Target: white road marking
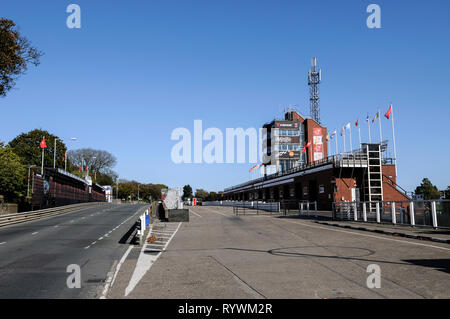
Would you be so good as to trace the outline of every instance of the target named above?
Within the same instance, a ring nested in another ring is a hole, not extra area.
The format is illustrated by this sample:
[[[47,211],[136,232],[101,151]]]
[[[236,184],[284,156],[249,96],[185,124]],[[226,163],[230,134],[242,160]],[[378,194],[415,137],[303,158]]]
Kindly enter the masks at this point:
[[[38,234],[38,232],[33,232],[32,235],[34,235]]]
[[[202,216],[196,213],[192,210],[190,210],[190,212],[199,217],[203,217]]]
[[[336,229],[320,226],[310,225],[298,222],[291,221],[283,219],[277,219],[285,222],[297,224],[308,227],[321,229],[338,232],[346,233],[356,235],[373,238],[391,241],[397,242],[414,245],[427,247],[436,248],[438,249],[450,251],[450,249],[448,248],[437,246],[427,244],[412,242],[404,240],[395,239],[383,237],[367,234],[360,233],[349,231],[344,230]],[[269,218],[271,218],[268,216],[263,216]]]
[[[88,249],[92,246],[90,245],[86,247],[83,249]]]
[[[6,242],[1,242],[0,245],[6,244]]]
[[[151,246],[151,244],[144,244],[142,248],[136,265],[132,276],[128,285],[125,290],[125,296],[128,296],[132,292],[135,287],[151,267],[170,243],[178,231],[182,223],[180,222],[169,240],[165,245],[161,251],[159,251],[157,255],[149,255],[144,252],[148,245]],[[152,232],[152,228],[151,228],[147,237],[148,239]]]

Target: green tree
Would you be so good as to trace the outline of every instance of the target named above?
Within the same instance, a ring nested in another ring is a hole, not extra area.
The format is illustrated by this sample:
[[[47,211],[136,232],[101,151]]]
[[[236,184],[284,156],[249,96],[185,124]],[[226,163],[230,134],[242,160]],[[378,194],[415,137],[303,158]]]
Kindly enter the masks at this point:
[[[13,200],[23,192],[24,192],[24,186],[25,186],[23,177],[25,176],[26,170],[18,157],[9,146],[4,147],[3,143],[0,143],[0,194],[4,195],[7,200]]]
[[[421,185],[418,186],[415,191],[416,194],[422,194],[425,200],[438,199],[440,198],[440,193],[436,186],[434,186],[428,178],[424,178],[422,181]]]
[[[183,191],[182,200],[186,200],[192,198],[193,194],[193,192],[192,187],[188,184],[183,187]]]
[[[14,87],[19,76],[25,73],[30,63],[36,66],[40,64],[40,57],[44,54],[31,46],[30,42],[23,36],[19,33],[14,22],[11,20],[4,18],[0,18],[0,96],[3,97]]]
[[[209,193],[206,191],[202,189],[197,189],[195,193],[195,197],[197,198],[201,198],[204,202],[209,196]]]
[[[56,168],[64,168],[64,163],[62,160],[67,149],[65,144],[56,136],[44,130],[36,129],[27,133],[23,133],[18,136],[8,143],[9,145],[16,154],[20,157],[21,161],[24,165],[36,165],[37,167],[41,167],[41,157],[42,151],[40,144],[44,136],[47,146],[44,152],[44,167],[53,167],[53,161],[54,141],[56,137],[56,146],[57,150],[56,155]]]

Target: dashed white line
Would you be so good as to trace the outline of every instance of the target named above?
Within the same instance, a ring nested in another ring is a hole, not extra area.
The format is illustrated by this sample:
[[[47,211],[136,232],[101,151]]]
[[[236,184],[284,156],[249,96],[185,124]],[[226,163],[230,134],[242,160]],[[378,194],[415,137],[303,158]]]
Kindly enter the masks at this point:
[[[33,232],[32,235],[34,235],[38,234],[38,232]]]
[[[0,245],[6,244],[6,242],[1,242]]]

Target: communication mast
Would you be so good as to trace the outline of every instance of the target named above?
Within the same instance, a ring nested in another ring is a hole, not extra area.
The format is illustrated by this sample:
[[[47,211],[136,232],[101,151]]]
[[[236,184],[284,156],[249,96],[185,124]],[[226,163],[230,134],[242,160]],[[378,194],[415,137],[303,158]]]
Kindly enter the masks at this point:
[[[320,124],[320,96],[319,85],[321,81],[321,69],[317,70],[317,61],[316,57],[311,59],[311,68],[308,73],[308,84],[310,87],[310,115],[314,120]]]

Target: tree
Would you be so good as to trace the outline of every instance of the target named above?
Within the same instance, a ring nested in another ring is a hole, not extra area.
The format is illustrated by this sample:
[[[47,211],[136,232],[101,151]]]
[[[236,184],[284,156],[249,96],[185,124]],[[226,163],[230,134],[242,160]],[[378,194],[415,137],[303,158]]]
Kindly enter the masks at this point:
[[[117,174],[112,171],[110,173],[106,173],[102,174],[103,173],[97,173],[96,175],[96,179],[93,181],[101,185],[105,186],[108,185],[115,185],[118,177]]]
[[[77,168],[81,165],[84,169],[87,165],[90,172],[95,172],[112,176],[116,175],[111,169],[116,165],[117,161],[115,156],[108,152],[103,150],[97,150],[89,148],[84,149],[72,150],[68,152],[68,157],[73,165]]]
[[[193,194],[193,192],[192,187],[188,184],[183,187],[183,194],[182,199],[183,201],[188,199],[192,198]]]
[[[0,143],[0,194],[4,195],[6,199],[11,200],[15,198],[23,192],[25,186],[23,177],[25,176],[26,170],[20,160],[19,156],[17,156],[9,146],[4,147],[3,143]]]
[[[14,87],[19,76],[24,73],[28,69],[28,65],[32,64],[36,66],[40,64],[40,58],[43,54],[42,52],[31,46],[31,43],[23,36],[19,33],[14,22],[8,19],[0,18],[0,96],[5,97],[8,91],[9,91]]]
[[[445,194],[444,198],[446,199],[450,199],[450,186],[448,186],[444,193]]]
[[[57,149],[56,156],[56,168],[64,168],[64,163],[62,160],[67,149],[65,144],[56,136],[44,130],[36,129],[27,133],[23,133],[18,136],[8,143],[9,145],[15,153],[20,157],[22,164],[27,165],[35,165],[41,168],[41,157],[42,151],[40,144],[44,136],[47,146],[44,152],[44,166],[53,167],[53,161],[54,141],[56,137],[56,145]]]
[[[440,198],[440,193],[436,186],[434,186],[428,178],[424,178],[422,181],[421,185],[416,188],[415,193],[416,194],[422,194],[425,200],[438,199]]]
[[[204,201],[208,198],[209,194],[208,192],[202,189],[197,189],[195,195],[196,198],[200,198]]]

